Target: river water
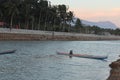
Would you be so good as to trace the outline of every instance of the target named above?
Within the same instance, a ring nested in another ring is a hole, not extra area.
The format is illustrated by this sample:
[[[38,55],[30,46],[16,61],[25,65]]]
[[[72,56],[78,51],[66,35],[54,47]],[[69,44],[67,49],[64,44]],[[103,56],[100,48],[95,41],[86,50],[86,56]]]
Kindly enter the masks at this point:
[[[0,55],[0,80],[106,80],[109,75],[109,71],[110,71],[109,65],[110,63],[119,59],[118,55],[120,54],[120,41],[0,41],[0,51],[10,50],[13,49],[17,49],[17,50],[14,54],[10,54]],[[70,58],[67,56],[58,55],[57,56],[56,51],[68,52],[72,49],[74,53],[86,54],[99,55],[109,55],[107,60],[104,61],[100,60],[91,59],[74,57]]]

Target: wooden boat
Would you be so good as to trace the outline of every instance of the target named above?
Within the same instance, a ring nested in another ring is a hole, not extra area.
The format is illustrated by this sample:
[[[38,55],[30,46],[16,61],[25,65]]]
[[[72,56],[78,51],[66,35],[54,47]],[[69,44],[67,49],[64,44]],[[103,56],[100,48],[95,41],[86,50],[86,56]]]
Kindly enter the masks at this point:
[[[86,58],[97,59],[103,60],[108,58],[108,56],[98,56],[94,55],[82,54],[74,54],[70,55],[69,53],[61,52],[57,52],[58,55],[63,55],[76,57]]]
[[[16,50],[8,50],[6,51],[0,52],[0,55],[4,54],[8,54],[15,53]]]

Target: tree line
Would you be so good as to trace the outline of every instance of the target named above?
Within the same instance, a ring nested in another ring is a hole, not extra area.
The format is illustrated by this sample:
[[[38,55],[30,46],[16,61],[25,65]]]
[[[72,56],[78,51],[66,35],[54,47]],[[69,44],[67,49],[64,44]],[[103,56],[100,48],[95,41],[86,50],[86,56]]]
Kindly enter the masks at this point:
[[[77,19],[74,26],[71,25],[71,22],[73,22],[74,13],[73,12],[68,10],[69,8],[70,7],[63,4],[61,5],[51,5],[51,2],[47,0],[0,0],[0,22],[4,22],[5,24],[4,28],[5,27],[7,27],[11,29],[16,27],[22,29],[40,30],[56,31],[65,32],[75,32],[79,33],[96,34],[102,34],[104,32],[110,32],[108,33],[113,34],[120,35],[120,29],[113,30],[111,29],[104,29],[100,28],[97,26],[87,26],[83,25],[80,19]]]
[[[16,25],[17,25],[21,28],[26,29],[48,30],[53,30],[53,26],[55,30],[56,29],[63,31],[65,30],[64,25],[66,24],[67,20],[68,22],[72,20],[73,14],[73,12],[72,11],[68,11],[68,6],[64,5],[65,4],[61,5],[51,5],[51,2],[46,0],[1,0],[0,3],[0,20],[6,22],[8,25],[9,23],[10,28],[12,28]],[[57,27],[57,26],[61,26],[62,27]]]

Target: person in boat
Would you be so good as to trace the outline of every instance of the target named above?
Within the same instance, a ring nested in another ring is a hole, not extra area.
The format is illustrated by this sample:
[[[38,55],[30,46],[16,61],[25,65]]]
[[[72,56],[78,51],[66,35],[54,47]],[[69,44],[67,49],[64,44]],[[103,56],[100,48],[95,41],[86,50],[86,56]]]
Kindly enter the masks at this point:
[[[73,54],[73,51],[71,49],[69,53],[71,55],[69,57],[71,58]]]
[[[71,49],[69,54],[72,55],[73,55],[73,51]]]

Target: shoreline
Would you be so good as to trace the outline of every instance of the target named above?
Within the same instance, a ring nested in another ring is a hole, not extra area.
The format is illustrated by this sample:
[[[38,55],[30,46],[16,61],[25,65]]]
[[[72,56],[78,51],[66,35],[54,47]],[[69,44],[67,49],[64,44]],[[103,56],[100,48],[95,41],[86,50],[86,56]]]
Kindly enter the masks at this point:
[[[120,36],[108,35],[100,35],[90,34],[74,33],[61,32],[45,31],[32,30],[18,29],[13,29],[11,30],[7,28],[0,28],[0,41],[1,41],[5,40],[3,41],[16,40],[23,40],[28,41],[26,40],[33,41],[31,40],[40,41],[46,40],[45,41],[51,40],[55,40],[58,41],[56,40],[69,41],[94,41],[98,40],[96,41],[109,40],[120,40]]]
[[[120,59],[117,59],[119,60],[113,62],[108,66],[111,68],[109,76],[107,79],[108,80],[120,80]]]

